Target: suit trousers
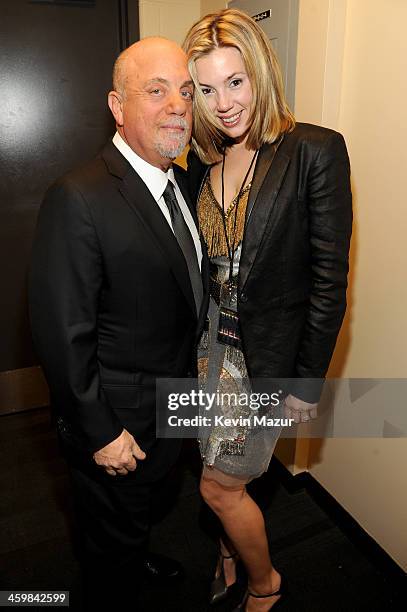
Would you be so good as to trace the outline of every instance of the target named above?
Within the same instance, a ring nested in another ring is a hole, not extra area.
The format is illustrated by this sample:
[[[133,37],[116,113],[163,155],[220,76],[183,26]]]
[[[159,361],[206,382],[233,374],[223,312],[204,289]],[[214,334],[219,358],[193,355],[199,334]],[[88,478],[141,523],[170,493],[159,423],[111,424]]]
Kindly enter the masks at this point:
[[[83,567],[84,589],[84,598],[88,609],[108,603],[116,609],[118,605],[124,606],[130,603],[134,606],[139,583],[143,580],[140,565],[147,553],[154,499],[157,491],[161,490],[162,481],[151,483],[138,483],[135,478],[124,476],[110,476],[100,468],[91,466],[87,470],[70,466],[79,539],[81,562]]]

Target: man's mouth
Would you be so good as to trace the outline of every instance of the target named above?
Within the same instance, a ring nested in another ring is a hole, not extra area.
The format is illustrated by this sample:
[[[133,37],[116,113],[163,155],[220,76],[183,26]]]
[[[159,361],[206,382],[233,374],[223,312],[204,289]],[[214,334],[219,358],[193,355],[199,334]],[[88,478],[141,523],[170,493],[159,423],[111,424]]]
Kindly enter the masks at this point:
[[[169,132],[173,132],[179,134],[184,132],[189,128],[188,124],[185,119],[181,118],[177,120],[173,118],[171,122],[160,125],[160,128],[164,129]]]
[[[174,125],[163,125],[162,128],[170,130],[179,131],[185,131],[185,128],[181,126],[177,125],[173,126]]]

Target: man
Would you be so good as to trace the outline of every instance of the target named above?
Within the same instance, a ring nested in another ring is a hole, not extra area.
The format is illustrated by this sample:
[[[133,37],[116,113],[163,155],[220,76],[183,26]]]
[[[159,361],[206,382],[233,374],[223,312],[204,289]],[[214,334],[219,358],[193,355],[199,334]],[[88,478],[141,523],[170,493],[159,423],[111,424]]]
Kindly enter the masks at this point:
[[[147,555],[151,498],[178,456],[180,440],[155,438],[155,379],[195,375],[196,347],[207,309],[206,279],[202,284],[201,270],[206,270],[193,212],[184,183],[184,171],[170,164],[181,153],[190,138],[193,89],[183,51],[173,41],[151,37],[132,45],[118,57],[113,71],[114,90],[109,93],[108,100],[118,131],[96,160],[58,180],[48,191],[40,212],[33,253],[30,281],[30,305],[34,341],[50,387],[52,405],[63,448],[71,468],[78,516],[82,530],[91,597],[96,597],[96,589],[104,602],[106,584],[110,584],[110,596],[115,600],[142,572],[169,578],[180,574],[179,565],[165,557]],[[143,571],[135,565],[142,558]]]

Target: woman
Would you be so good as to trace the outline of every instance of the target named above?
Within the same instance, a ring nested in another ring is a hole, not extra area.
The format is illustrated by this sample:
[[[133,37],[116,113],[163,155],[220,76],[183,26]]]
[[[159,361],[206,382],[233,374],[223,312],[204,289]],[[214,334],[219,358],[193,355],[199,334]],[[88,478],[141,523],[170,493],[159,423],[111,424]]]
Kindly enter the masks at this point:
[[[315,417],[317,403],[345,310],[349,245],[352,215],[348,157],[342,136],[334,131],[311,125],[296,124],[284,98],[282,80],[276,57],[267,37],[252,19],[239,10],[227,9],[205,17],[191,28],[184,43],[195,88],[193,140],[188,165],[192,191],[196,197],[201,232],[207,244],[212,266],[209,329],[203,342],[205,353],[199,364],[208,389],[229,389],[234,381],[236,389],[247,390],[256,378],[292,378],[284,403],[285,414],[298,422]],[[247,426],[233,429],[217,427],[200,440],[204,464],[200,488],[204,499],[221,521],[224,531],[220,544],[220,556],[211,591],[211,603],[224,599],[236,578],[235,566],[239,558],[243,563],[248,573],[248,591],[237,610],[256,611],[274,610],[282,595],[281,575],[271,564],[262,512],[246,492],[246,484],[267,469],[279,432]],[[227,413],[247,415],[247,410],[237,405],[228,407]]]

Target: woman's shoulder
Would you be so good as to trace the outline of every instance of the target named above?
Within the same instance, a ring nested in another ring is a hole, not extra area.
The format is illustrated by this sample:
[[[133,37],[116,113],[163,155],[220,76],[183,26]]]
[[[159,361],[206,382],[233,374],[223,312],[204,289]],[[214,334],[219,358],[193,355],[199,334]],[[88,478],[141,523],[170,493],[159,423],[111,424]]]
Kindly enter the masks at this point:
[[[304,143],[308,143],[315,146],[322,145],[328,141],[343,140],[343,136],[338,132],[332,129],[313,124],[307,123],[297,122],[292,132],[285,134],[284,141],[290,144]]]
[[[347,154],[345,141],[342,135],[338,132],[332,129],[312,124],[298,122],[290,133],[285,134],[281,144],[281,150],[289,156],[297,154],[311,156],[311,158],[316,158],[322,153],[328,156],[342,156]]]
[[[198,156],[192,148],[190,148],[187,155],[187,168],[189,172],[194,170],[199,171],[203,173],[205,172],[208,166],[201,161]]]
[[[193,198],[196,199],[200,186],[209,166],[203,163],[192,149],[190,149],[187,156],[187,170],[190,192]]]

